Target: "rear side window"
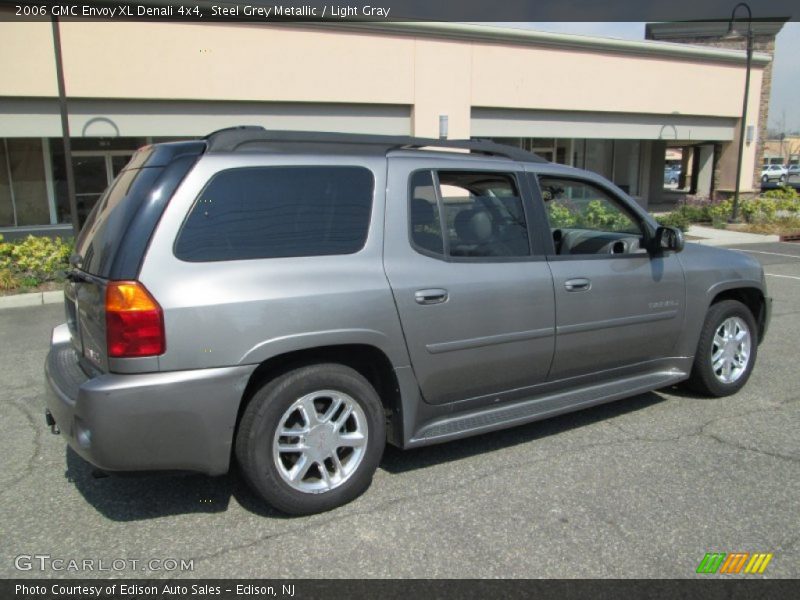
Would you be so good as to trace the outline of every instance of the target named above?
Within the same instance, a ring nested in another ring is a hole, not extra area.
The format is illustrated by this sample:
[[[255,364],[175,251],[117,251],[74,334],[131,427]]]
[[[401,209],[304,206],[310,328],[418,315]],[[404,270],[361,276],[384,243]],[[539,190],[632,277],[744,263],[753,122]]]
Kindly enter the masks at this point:
[[[515,176],[511,173],[483,171],[442,171],[418,171],[412,174],[410,181],[410,224],[412,245],[422,253],[437,256],[476,258],[517,258],[531,255],[525,213]]]
[[[372,172],[362,167],[253,167],[225,170],[215,175],[198,197],[188,215],[176,241],[175,254],[180,259],[193,262],[347,254],[358,252],[366,242],[371,212],[374,183]]]
[[[122,171],[97,202],[88,217],[76,241],[76,252],[82,259],[81,269],[91,274],[103,277],[110,277],[112,264],[115,259],[123,238],[141,205],[152,190],[158,178],[163,172],[163,168],[142,168]]]

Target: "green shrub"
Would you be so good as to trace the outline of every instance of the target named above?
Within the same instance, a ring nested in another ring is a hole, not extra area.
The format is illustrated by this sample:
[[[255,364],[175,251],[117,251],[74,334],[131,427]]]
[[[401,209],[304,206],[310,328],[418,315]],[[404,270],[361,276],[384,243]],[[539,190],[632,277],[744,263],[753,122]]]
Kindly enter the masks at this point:
[[[612,209],[601,200],[592,200],[585,205],[582,210],[575,205],[557,202],[549,202],[547,206],[551,227],[558,228],[581,227],[599,230],[616,231],[625,231],[630,229],[632,224],[629,218],[623,213]]]
[[[797,192],[792,186],[784,185],[778,188],[766,191],[761,196],[765,198],[770,198],[778,200],[798,200],[800,197]]]
[[[60,238],[38,237],[29,235],[24,240],[6,243],[0,235],[0,272],[6,274],[3,280],[8,286],[0,285],[4,289],[13,289],[19,287],[35,287],[45,282],[62,280],[68,267],[68,261],[73,249],[72,242],[65,241]],[[14,286],[9,282],[15,282]]]
[[[0,269],[0,289],[5,291],[12,290],[20,286],[20,282],[18,278],[12,273],[10,269]]]
[[[733,203],[730,198],[708,206],[708,215],[712,222],[726,221],[731,216],[732,212]]]
[[[567,228],[574,227],[578,221],[579,215],[566,206],[560,203],[551,201],[547,205],[550,224],[554,228]]]
[[[774,219],[777,208],[777,204],[774,199],[766,198],[758,198],[754,199],[745,199],[740,202],[740,213],[746,222],[751,223],[769,223]]]
[[[679,228],[681,231],[686,232],[691,224],[691,220],[686,215],[684,211],[679,209],[657,217],[657,222],[662,226],[667,226]]]
[[[710,204],[683,204],[674,212],[679,212],[681,216],[691,223],[697,223],[710,221],[711,219],[709,212]]]

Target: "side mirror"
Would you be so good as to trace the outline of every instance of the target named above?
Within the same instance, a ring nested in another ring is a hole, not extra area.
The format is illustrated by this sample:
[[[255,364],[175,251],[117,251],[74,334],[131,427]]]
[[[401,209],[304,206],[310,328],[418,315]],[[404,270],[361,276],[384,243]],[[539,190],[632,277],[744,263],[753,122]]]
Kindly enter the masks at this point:
[[[669,251],[679,252],[684,249],[685,241],[683,233],[679,228],[667,226],[660,226],[656,231],[654,243],[655,250],[660,252]]]

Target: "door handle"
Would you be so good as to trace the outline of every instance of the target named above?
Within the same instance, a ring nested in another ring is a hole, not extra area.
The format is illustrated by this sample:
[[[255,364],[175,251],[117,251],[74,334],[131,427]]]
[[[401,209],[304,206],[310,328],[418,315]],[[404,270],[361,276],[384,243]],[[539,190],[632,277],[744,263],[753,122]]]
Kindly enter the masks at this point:
[[[571,292],[580,291],[587,291],[591,289],[591,280],[584,278],[576,278],[565,281],[564,286],[566,290]]]
[[[418,304],[425,305],[436,304],[446,302],[448,298],[448,292],[444,289],[423,289],[415,292],[415,300]]]

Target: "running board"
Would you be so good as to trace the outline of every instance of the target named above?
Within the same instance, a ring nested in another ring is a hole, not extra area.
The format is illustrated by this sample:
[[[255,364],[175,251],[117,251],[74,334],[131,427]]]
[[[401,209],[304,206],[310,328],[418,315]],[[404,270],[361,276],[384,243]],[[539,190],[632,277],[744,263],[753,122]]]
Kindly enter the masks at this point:
[[[678,370],[669,370],[628,377],[604,383],[590,385],[508,404],[508,405],[472,411],[454,416],[437,419],[423,426],[411,440],[407,443],[406,447],[417,447],[507,428],[578,410],[672,385],[686,379],[689,374]]]

